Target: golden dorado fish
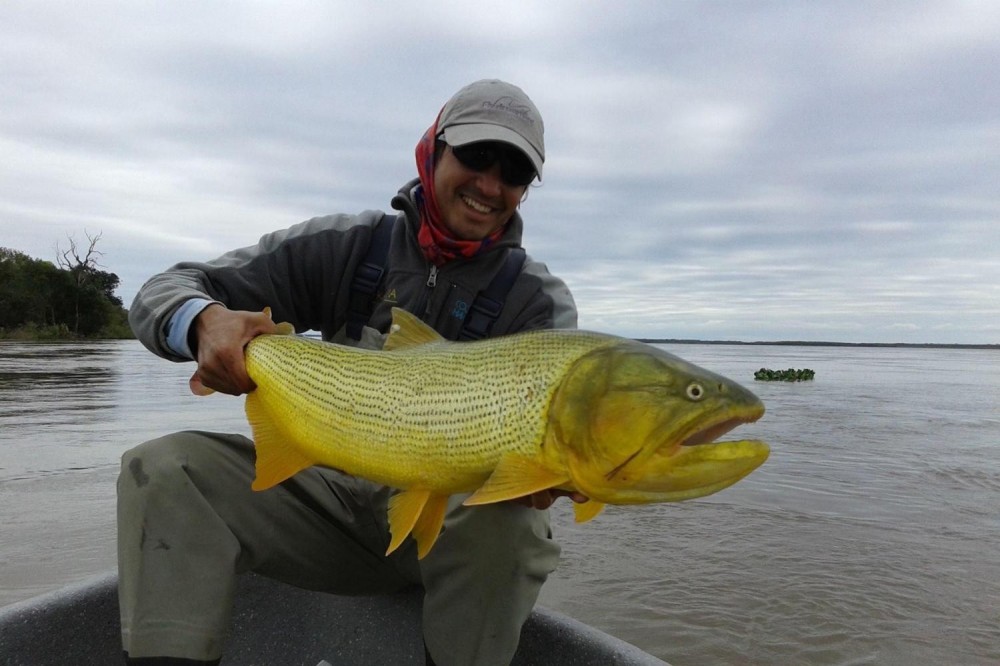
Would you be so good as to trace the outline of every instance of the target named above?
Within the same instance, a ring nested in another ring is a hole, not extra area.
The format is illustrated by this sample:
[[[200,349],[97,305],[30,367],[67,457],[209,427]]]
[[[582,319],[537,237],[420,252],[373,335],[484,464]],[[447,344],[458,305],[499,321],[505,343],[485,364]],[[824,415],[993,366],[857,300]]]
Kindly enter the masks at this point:
[[[580,491],[591,500],[574,506],[578,522],[591,519],[607,504],[633,504],[685,500],[714,493],[740,480],[767,459],[769,447],[761,441],[713,442],[736,425],[757,420],[765,412],[762,402],[749,390],[650,345],[613,336],[578,330],[541,330],[472,342],[449,342],[413,315],[395,308],[392,328],[382,351],[365,350],[288,335],[262,335],[246,347],[246,369],[258,387],[247,396],[246,409],[257,451],[255,490],[270,488],[313,464],[330,467],[402,490],[389,500],[390,554],[411,533],[417,541],[419,558],[429,552],[440,531],[449,495],[472,492],[465,505],[496,503],[552,488]]]

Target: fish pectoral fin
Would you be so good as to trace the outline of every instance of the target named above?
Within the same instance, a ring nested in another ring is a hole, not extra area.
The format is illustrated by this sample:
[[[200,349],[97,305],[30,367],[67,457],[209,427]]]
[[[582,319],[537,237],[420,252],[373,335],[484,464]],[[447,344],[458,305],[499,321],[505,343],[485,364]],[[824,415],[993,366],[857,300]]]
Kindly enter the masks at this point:
[[[576,523],[584,523],[594,518],[601,513],[606,504],[595,500],[591,499],[586,502],[573,504]]]
[[[418,558],[422,559],[430,550],[437,538],[442,526],[448,496],[435,494],[428,490],[412,488],[400,492],[390,498],[388,506],[388,517],[391,539],[386,555],[390,554],[400,546],[407,536],[412,533],[418,545]]]
[[[247,395],[245,408],[248,420],[252,429],[256,454],[256,476],[251,486],[253,490],[263,490],[273,487],[297,473],[315,464],[292,447],[289,443],[290,439],[275,423],[258,397],[258,393],[254,391]]]
[[[413,314],[403,309],[393,307],[392,312],[392,322],[388,336],[383,346],[383,350],[390,351],[409,348],[445,340],[440,334]]]
[[[519,498],[530,494],[569,483],[569,477],[564,473],[554,472],[540,464],[536,459],[516,454],[508,454],[501,459],[491,475],[482,486],[462,503],[467,506],[487,504]]]

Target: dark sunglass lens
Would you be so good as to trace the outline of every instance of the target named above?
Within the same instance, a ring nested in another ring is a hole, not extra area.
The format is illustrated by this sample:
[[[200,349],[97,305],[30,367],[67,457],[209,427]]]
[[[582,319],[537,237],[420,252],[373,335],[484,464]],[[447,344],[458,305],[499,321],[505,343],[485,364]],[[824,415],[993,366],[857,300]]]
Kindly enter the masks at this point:
[[[476,171],[481,171],[486,169],[496,162],[497,158],[497,153],[490,145],[480,143],[451,148],[455,156],[464,166]]]
[[[474,171],[480,172],[489,169],[499,160],[501,167],[501,177],[504,182],[513,186],[526,186],[534,179],[536,172],[531,162],[523,152],[515,148],[510,148],[494,142],[480,142],[452,148],[453,154],[464,166]]]
[[[508,151],[502,163],[502,178],[511,185],[520,186],[528,185],[534,178],[536,174],[534,167],[530,160],[519,150],[513,149]]]

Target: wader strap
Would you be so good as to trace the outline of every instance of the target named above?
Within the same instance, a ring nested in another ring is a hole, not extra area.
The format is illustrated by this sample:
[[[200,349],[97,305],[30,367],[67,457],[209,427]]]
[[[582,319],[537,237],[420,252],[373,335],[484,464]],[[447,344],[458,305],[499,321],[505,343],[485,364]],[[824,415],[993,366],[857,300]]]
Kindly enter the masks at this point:
[[[501,312],[507,295],[520,274],[526,255],[524,248],[516,247],[508,251],[504,265],[485,289],[477,294],[465,319],[458,340],[477,340],[487,337]]]
[[[396,218],[387,214],[373,228],[369,248],[362,262],[358,265],[351,283],[351,290],[346,325],[346,334],[350,339],[360,340],[363,328],[368,322],[373,312],[375,296],[385,274],[392,232]],[[519,276],[526,258],[525,249],[518,247],[508,251],[503,265],[486,288],[477,294],[463,323],[458,339],[469,341],[487,337],[501,312],[507,295]]]
[[[373,311],[374,300],[385,272],[393,228],[396,218],[385,213],[372,230],[372,236],[368,250],[361,264],[359,264],[352,279],[346,326],[346,334],[350,339],[360,340],[363,328],[369,320]]]

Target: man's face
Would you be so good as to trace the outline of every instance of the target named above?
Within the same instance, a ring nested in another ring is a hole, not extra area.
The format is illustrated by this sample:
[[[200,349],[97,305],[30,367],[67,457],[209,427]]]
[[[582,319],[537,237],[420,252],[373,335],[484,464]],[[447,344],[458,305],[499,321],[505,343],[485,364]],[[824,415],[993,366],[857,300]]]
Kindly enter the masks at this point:
[[[502,181],[500,163],[496,162],[482,171],[474,171],[464,166],[454,155],[451,147],[446,145],[435,165],[434,183],[435,193],[443,224],[456,239],[467,240],[482,240],[505,224],[514,213],[525,192],[527,186],[512,186]]]

